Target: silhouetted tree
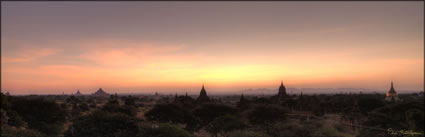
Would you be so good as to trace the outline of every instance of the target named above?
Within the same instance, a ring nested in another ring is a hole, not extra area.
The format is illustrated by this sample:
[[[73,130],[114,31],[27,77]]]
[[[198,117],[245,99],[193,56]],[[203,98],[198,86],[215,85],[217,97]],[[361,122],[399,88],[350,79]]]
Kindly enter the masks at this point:
[[[228,135],[226,133],[236,130],[243,129],[246,125],[239,119],[233,116],[229,115],[226,115],[218,117],[209,124],[206,128],[206,129],[213,137],[217,137],[219,133],[222,137],[227,137]]]
[[[385,105],[382,99],[375,98],[371,97],[361,97],[363,98],[359,98],[358,105],[359,103],[360,110],[361,110],[363,114],[367,114],[367,112],[369,112],[377,108],[381,107]]]
[[[311,102],[310,106],[312,107],[312,111],[314,115],[319,116],[323,116],[325,113],[324,108],[324,104],[319,100],[317,96],[313,96],[309,99],[311,99],[310,102]]]
[[[366,121],[362,123],[363,125],[373,127],[377,127],[385,129],[391,128],[394,130],[404,130],[409,129],[409,120],[411,119],[405,119],[409,117],[410,117],[408,112],[415,109],[419,110],[423,110],[424,108],[424,102],[422,101],[404,101],[406,102],[394,103],[388,104],[382,107],[376,109],[368,113],[368,117]],[[380,136],[380,132],[371,131],[367,130],[361,130],[361,132],[360,132],[362,136]],[[418,131],[423,132],[424,130],[424,121],[419,119],[418,119],[414,121],[418,126],[419,127],[415,127]]]
[[[89,110],[89,107],[87,103],[81,103],[79,106],[80,110],[83,112],[85,112]]]
[[[1,127],[1,137],[46,137],[46,135],[36,130],[22,128],[18,128],[5,125],[4,125],[2,126]]]
[[[66,99],[66,103],[73,104],[77,104],[81,102],[82,101],[74,96],[71,96]]]
[[[272,101],[270,99],[262,97],[258,98],[255,98],[254,101],[256,104],[272,104]]]
[[[405,115],[406,117],[406,122],[407,122],[409,126],[408,126],[410,130],[417,131],[423,131],[424,129],[424,111],[417,109],[414,108],[412,109],[407,110]]]
[[[5,116],[6,117],[7,117],[7,121],[5,121],[6,119],[1,119],[3,124],[3,122],[9,124],[7,125],[18,127],[22,127],[26,125],[26,123],[22,118],[16,111],[12,109],[12,105],[9,101],[9,98],[11,98],[11,96],[4,95],[2,92],[0,97],[1,101],[1,111],[2,109]]]
[[[65,133],[65,137],[133,137],[137,135],[139,130],[135,119],[127,115],[120,113],[113,113],[102,111],[96,111],[91,114],[81,117],[75,121]]]
[[[233,131],[229,133],[228,132],[228,137],[270,137],[266,134],[261,132],[249,130],[236,130],[234,131]]]
[[[194,130],[198,129],[198,120],[188,111],[183,108],[173,104],[159,104],[154,106],[154,108],[149,111],[145,113],[145,117],[149,118],[147,119],[149,120],[161,122],[165,123],[168,122],[183,124],[186,124],[186,129],[190,131],[194,131]]]
[[[92,98],[89,98],[87,101],[87,102],[89,105],[89,107],[94,108],[98,107],[96,105],[96,100]]]
[[[3,92],[0,92],[1,106],[2,109],[6,110],[10,109],[10,105],[8,97],[9,97],[11,96],[7,96],[2,93]]]
[[[201,120],[201,126],[205,126],[216,118],[220,116],[223,116],[227,114],[236,115],[234,116],[238,115],[237,110],[236,108],[230,106],[219,104],[204,104],[197,108],[195,109],[193,113],[196,116]]]
[[[130,97],[125,98],[125,105],[131,106],[135,106],[135,99],[133,97],[129,96]]]
[[[73,104],[72,111],[71,110],[71,115],[73,119],[79,117],[81,115],[81,111],[79,107],[78,108],[77,104]]]
[[[284,109],[278,106],[272,105],[262,105],[258,106],[248,114],[248,118],[250,123],[256,125],[262,126],[266,131],[267,132],[269,132],[270,127],[276,122],[286,119],[286,116],[287,110]]]
[[[169,124],[159,124],[157,128],[149,127],[143,127],[137,136],[138,137],[194,137],[193,135],[181,128],[180,128],[177,126]]]
[[[65,123],[65,118],[67,114],[65,110],[60,107],[59,105],[54,102],[48,101],[38,98],[33,99],[15,98],[12,103],[13,104],[12,109],[16,111],[28,124],[28,128],[35,129],[39,131],[48,135],[56,135],[60,133],[63,129],[64,121]]]
[[[7,120],[8,125],[18,127],[25,127],[27,124],[17,112],[13,110],[8,110],[10,111],[6,112],[6,114],[8,117],[8,122]]]
[[[109,102],[102,107],[101,110],[109,112],[116,112],[126,114],[130,116],[135,116],[137,113],[137,108],[136,108],[133,106],[125,106],[127,105],[122,106],[120,105],[116,102],[112,100],[112,101]]]
[[[241,110],[245,110],[249,108],[250,106],[249,105],[249,101],[246,99],[245,98],[243,95],[244,94],[242,94],[238,103],[237,102],[237,107]]]

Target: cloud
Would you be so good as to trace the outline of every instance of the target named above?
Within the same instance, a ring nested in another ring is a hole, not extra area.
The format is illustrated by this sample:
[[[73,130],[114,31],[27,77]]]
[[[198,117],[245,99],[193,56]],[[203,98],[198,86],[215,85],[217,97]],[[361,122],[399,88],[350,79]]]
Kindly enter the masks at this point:
[[[63,50],[59,49],[49,48],[42,48],[40,49],[25,49],[21,51],[13,57],[6,57],[2,58],[2,62],[7,63],[21,63],[30,62],[32,61],[40,58],[43,57],[54,55]]]
[[[184,48],[184,45],[155,44],[149,43],[138,42],[120,41],[112,40],[109,42],[105,41],[101,41],[93,43],[87,43],[82,45],[90,45],[90,48],[86,49],[76,58],[88,60],[100,65],[112,67],[119,67],[140,66],[152,61],[163,56],[169,55],[178,54],[177,52]]]

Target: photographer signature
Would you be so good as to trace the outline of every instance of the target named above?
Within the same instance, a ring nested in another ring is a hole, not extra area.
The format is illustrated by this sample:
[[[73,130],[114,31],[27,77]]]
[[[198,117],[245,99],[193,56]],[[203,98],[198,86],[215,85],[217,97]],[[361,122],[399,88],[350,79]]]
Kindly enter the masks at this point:
[[[390,135],[396,136],[403,135],[413,136],[418,135],[422,135],[422,133],[416,132],[415,132],[412,130],[401,130],[397,131],[392,129],[393,128],[391,128],[387,129],[387,130]]]

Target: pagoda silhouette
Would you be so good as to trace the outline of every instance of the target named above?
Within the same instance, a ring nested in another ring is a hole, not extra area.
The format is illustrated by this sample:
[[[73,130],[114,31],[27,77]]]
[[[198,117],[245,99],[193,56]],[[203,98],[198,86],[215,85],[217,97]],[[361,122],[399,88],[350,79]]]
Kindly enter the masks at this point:
[[[100,88],[96,91],[98,92],[93,93],[92,96],[104,97],[108,97],[109,95],[109,94],[105,92],[102,88]]]
[[[391,85],[390,90],[386,93],[386,97],[385,100],[387,101],[396,102],[400,100],[400,97],[399,99],[398,95],[393,86],[393,81],[391,81]]]
[[[200,92],[200,96],[197,98],[196,103],[200,104],[205,103],[211,102],[211,101],[207,95],[206,91],[204,87],[204,85],[202,85],[202,88]]]
[[[77,96],[81,96],[82,95],[80,91],[78,90],[80,89],[78,89],[75,95]]]
[[[276,103],[280,103],[278,104],[283,103],[288,101],[292,98],[287,94],[286,89],[286,87],[284,85],[282,80],[280,87],[279,87],[277,95],[272,96],[271,100]]]
[[[279,86],[279,91],[277,96],[281,98],[284,98],[288,96],[286,92],[286,89],[283,83],[283,82],[282,80],[280,87]]]

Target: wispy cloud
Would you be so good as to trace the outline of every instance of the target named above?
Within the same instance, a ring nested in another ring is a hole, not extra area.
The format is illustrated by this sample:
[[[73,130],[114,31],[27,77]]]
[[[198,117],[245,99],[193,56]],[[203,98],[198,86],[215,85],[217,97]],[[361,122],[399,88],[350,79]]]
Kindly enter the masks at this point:
[[[148,62],[153,60],[158,57],[166,55],[174,54],[185,47],[184,45],[180,44],[181,45],[163,44],[156,44],[141,42],[133,42],[125,41],[111,40],[109,41],[103,41],[86,43],[81,45],[90,45],[89,48],[84,49],[81,54],[76,56],[76,58],[83,59],[94,62],[94,63],[106,66],[113,67],[117,67],[121,66],[124,67],[135,66],[139,66],[147,63]]]
[[[4,57],[2,58],[2,62],[7,63],[21,63],[30,62],[39,58],[53,55],[57,54],[57,53],[62,51],[61,49],[47,48],[43,48],[39,49],[25,49],[21,51],[16,55],[12,57]]]

